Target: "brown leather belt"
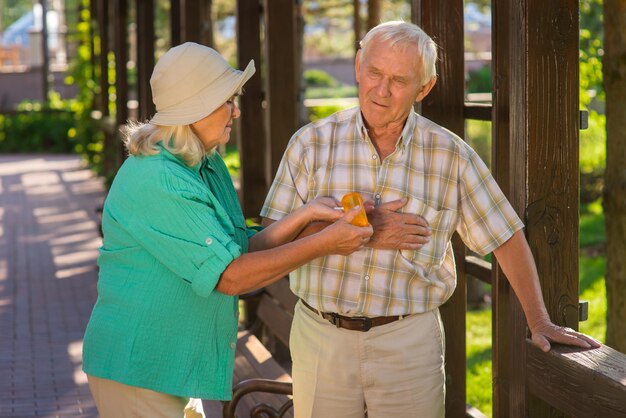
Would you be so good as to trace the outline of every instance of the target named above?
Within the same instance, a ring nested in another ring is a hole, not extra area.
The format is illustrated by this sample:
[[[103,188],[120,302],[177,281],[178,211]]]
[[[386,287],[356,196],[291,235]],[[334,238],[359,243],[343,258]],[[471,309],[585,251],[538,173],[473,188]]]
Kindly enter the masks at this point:
[[[335,313],[321,312],[311,306],[301,298],[302,304],[308,308],[308,309],[321,316],[337,327],[349,330],[365,332],[374,327],[388,324],[407,316],[395,316],[365,317],[359,316],[351,317],[342,315]]]

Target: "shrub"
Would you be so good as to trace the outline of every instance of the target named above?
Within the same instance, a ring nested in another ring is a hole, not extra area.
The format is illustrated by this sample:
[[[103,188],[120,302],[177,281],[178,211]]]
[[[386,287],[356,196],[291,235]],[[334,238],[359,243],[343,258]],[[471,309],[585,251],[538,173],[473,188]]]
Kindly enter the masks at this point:
[[[333,77],[325,71],[317,69],[310,69],[305,71],[303,75],[306,87],[334,87],[339,86],[340,83]]]

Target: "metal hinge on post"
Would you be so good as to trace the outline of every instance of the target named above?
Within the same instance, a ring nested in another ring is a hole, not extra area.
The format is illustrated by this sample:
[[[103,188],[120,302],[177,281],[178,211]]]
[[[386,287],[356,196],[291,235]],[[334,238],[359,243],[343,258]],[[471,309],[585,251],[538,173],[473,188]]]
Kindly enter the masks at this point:
[[[589,114],[587,110],[580,110],[579,112],[579,116],[580,130],[584,130],[588,129],[588,120]]]
[[[589,305],[588,301],[579,301],[578,316],[578,318],[579,322],[583,322],[587,320],[588,320],[588,309]]]

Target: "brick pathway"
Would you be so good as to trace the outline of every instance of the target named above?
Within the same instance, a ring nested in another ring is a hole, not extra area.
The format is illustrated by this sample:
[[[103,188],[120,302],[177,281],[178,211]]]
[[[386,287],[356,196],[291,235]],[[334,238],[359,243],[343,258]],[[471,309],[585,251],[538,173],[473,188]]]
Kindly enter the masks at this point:
[[[104,193],[101,181],[82,165],[77,156],[19,155],[0,155],[0,417],[98,417],[81,366],[82,336],[96,296],[96,259],[101,241],[97,231],[97,217],[94,209],[102,203]]]

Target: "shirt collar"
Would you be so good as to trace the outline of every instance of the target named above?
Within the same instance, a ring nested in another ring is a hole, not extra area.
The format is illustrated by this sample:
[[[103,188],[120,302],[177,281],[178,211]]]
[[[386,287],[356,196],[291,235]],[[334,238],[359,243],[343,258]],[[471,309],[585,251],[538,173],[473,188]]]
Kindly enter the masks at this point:
[[[415,111],[412,109],[408,116],[406,121],[402,132],[396,144],[396,147],[403,147],[409,144],[412,140],[417,119]],[[369,134],[364,122],[362,114],[359,107],[356,118],[356,125],[357,129],[360,133],[362,139],[369,138]]]

